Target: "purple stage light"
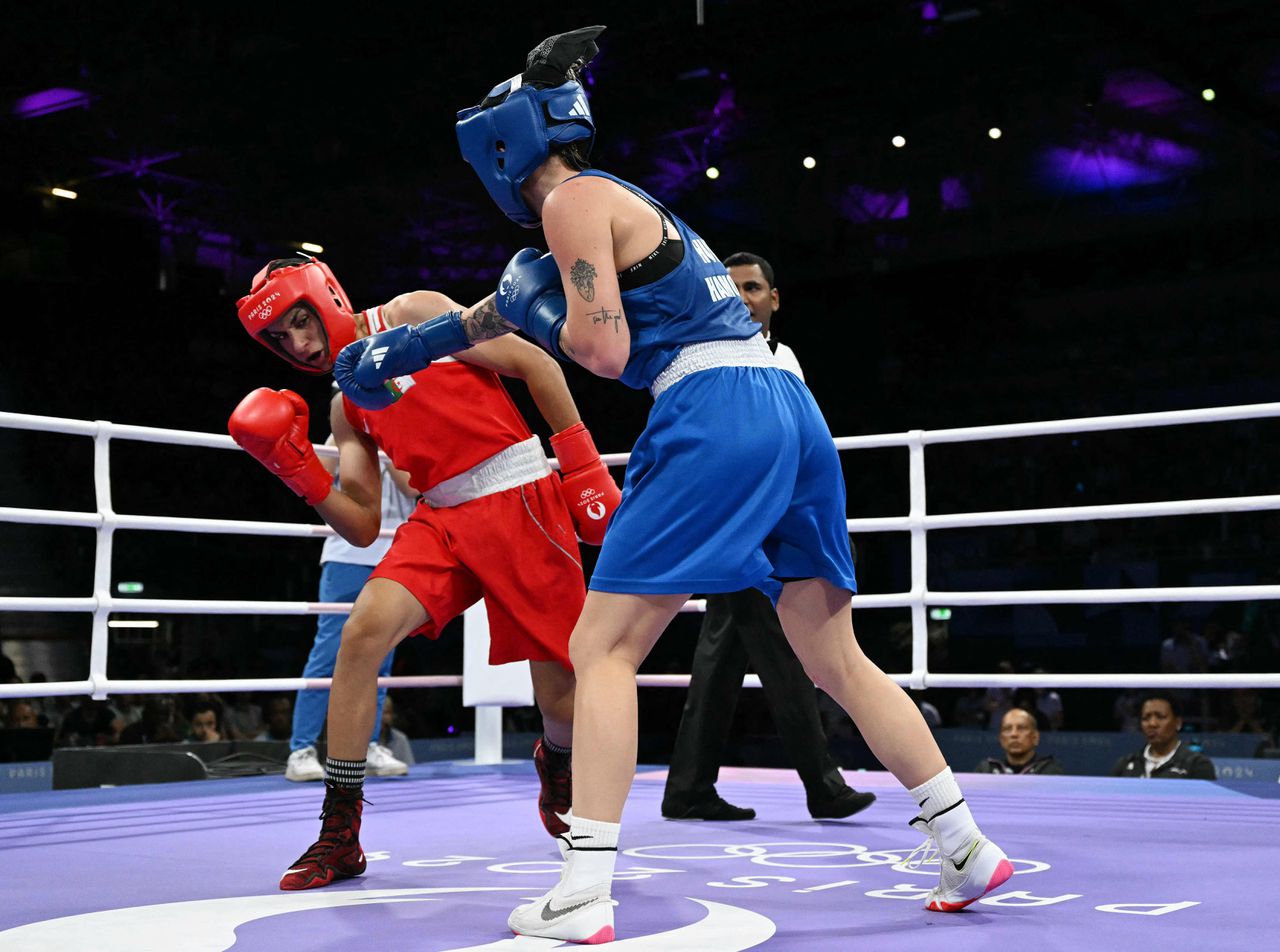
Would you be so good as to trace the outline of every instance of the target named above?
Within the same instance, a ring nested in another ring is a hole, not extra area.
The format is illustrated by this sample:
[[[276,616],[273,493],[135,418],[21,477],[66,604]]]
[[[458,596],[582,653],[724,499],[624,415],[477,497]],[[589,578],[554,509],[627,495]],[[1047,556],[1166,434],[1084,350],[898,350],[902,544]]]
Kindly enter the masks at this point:
[[[1109,142],[1079,148],[1053,147],[1042,153],[1039,159],[1039,171],[1042,182],[1053,191],[1072,192],[1091,192],[1163,183],[1174,180],[1201,167],[1203,160],[1198,150],[1169,140],[1129,132],[1114,134]]]
[[[926,21],[936,21],[939,17],[939,9],[937,4],[930,2],[924,2],[921,8],[921,18]]]
[[[904,190],[886,193],[872,190],[859,185],[854,185],[845,190],[839,201],[840,211],[845,218],[856,223],[901,219],[907,218],[909,214],[909,194]]]
[[[195,261],[198,266],[227,271],[234,265],[234,242],[229,234],[210,231],[200,231],[198,235],[199,243],[196,248]]]
[[[691,157],[688,161],[682,162],[659,156],[655,161],[656,169],[646,179],[646,186],[659,195],[677,195],[687,190],[705,176],[706,167]]]
[[[1159,114],[1183,103],[1187,98],[1186,93],[1155,74],[1143,69],[1127,69],[1109,73],[1105,81],[1101,98],[1103,102],[1118,105],[1126,109],[1144,111]]]
[[[944,178],[940,183],[940,202],[942,210],[961,210],[971,207],[972,201],[971,190],[968,183],[959,177]]]
[[[16,100],[13,107],[13,114],[21,118],[34,118],[67,109],[80,107],[87,108],[90,100],[89,95],[82,91],[68,88],[54,87],[34,93]]]

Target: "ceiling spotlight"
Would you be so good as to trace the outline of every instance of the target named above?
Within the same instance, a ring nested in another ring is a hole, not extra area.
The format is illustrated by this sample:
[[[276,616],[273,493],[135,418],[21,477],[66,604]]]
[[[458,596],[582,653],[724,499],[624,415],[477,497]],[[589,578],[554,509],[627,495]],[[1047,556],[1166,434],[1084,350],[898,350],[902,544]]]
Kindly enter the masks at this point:
[[[109,620],[107,624],[109,628],[113,628],[122,629],[126,628],[139,629],[154,629],[159,628],[160,623],[156,620]]]
[[[68,199],[75,199],[78,197],[78,193],[74,191],[57,187],[50,188],[51,195],[61,198]]]
[[[906,143],[906,139],[900,135],[896,135],[891,139],[892,145],[896,148],[903,148]]]
[[[988,131],[988,135],[993,141],[1002,137],[1002,130],[998,127],[991,127]]]
[[[718,168],[714,166],[710,166],[705,170],[706,178],[713,180],[718,179],[720,172]]]
[[[318,244],[307,242],[302,242],[299,246],[300,250],[312,254],[322,254],[324,251],[324,247]]]
[[[1203,89],[1201,94],[1203,99],[1208,102],[1214,101],[1216,97],[1216,93],[1214,89],[1210,88]]]
[[[805,156],[802,162],[804,168],[810,170],[816,167],[816,159],[811,156]]]

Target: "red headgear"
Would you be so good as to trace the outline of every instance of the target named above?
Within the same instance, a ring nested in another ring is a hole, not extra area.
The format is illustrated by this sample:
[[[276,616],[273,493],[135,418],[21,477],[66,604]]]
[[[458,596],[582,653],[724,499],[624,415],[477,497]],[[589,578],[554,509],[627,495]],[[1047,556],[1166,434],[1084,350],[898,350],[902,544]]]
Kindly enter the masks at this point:
[[[330,356],[334,358],[341,349],[355,340],[356,332],[353,310],[348,297],[326,264],[310,256],[303,261],[271,270],[271,262],[254,276],[250,293],[237,301],[238,317],[249,334],[299,369],[309,373],[324,373],[329,371],[300,363],[264,334],[265,329],[276,319],[298,305],[307,305],[319,319],[326,333]]]

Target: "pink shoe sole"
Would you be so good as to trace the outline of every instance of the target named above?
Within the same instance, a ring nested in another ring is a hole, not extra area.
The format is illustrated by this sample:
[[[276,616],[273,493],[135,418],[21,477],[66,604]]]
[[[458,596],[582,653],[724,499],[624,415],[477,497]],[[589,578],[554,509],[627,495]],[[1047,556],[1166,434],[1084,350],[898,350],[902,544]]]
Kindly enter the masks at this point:
[[[577,944],[604,944],[615,940],[615,931],[613,926],[605,926],[590,937],[579,940],[561,940]],[[513,930],[513,935],[524,935]]]
[[[931,911],[954,912],[959,911],[976,901],[1000,886],[1010,879],[1014,872],[1014,868],[1009,860],[1005,859],[998,864],[982,894],[964,902],[958,903],[939,902],[935,901],[928,904],[926,908]]]

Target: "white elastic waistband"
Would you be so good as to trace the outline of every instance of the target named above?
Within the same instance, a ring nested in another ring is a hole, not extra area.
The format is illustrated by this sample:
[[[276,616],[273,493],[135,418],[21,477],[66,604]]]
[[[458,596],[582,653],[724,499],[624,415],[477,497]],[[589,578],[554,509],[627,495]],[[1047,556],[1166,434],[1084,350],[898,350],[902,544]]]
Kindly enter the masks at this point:
[[[657,376],[650,387],[650,391],[655,400],[675,383],[693,373],[718,367],[781,367],[762,335],[758,334],[745,340],[718,340],[684,345],[672,360]]]
[[[492,494],[533,482],[550,474],[551,469],[538,437],[534,436],[527,440],[510,446],[466,471],[436,485],[422,494],[422,498],[431,508],[449,508]]]

